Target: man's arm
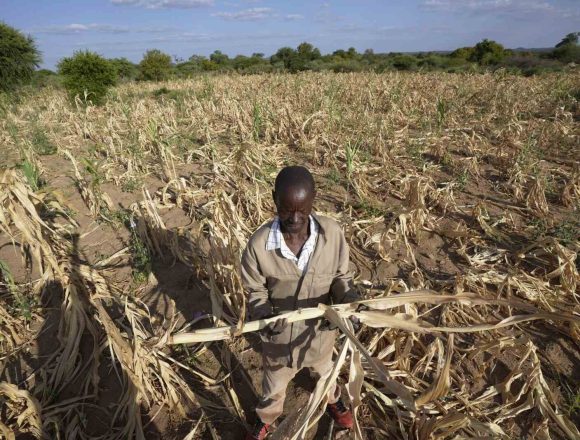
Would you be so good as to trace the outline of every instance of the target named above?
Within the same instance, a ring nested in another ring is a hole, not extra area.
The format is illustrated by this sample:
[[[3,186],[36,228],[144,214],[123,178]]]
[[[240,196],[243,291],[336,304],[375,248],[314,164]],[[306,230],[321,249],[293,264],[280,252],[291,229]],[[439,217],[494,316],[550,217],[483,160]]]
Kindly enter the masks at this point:
[[[241,268],[242,282],[247,298],[250,319],[255,320],[273,315],[273,306],[269,299],[265,278],[261,272],[254,251],[249,243],[243,254],[241,262]]]
[[[334,304],[347,303],[359,300],[360,296],[354,286],[352,274],[349,269],[349,247],[343,232],[340,230],[339,257],[339,262],[336,274],[330,288],[331,299]]]

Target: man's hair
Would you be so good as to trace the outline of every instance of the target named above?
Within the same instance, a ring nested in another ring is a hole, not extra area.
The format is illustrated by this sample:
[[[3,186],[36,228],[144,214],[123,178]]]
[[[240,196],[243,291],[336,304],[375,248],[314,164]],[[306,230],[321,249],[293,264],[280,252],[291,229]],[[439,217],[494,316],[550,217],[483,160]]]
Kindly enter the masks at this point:
[[[274,189],[275,193],[279,194],[287,190],[292,187],[305,189],[314,195],[315,191],[315,184],[313,176],[308,169],[302,166],[287,166],[280,171],[276,177]]]

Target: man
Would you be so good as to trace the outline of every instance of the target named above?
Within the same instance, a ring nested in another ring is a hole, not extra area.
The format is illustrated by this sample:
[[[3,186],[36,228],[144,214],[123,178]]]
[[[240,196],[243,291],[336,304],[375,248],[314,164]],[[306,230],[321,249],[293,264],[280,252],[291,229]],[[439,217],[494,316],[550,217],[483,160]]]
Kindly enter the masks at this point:
[[[242,257],[242,280],[247,296],[250,320],[263,319],[301,308],[316,307],[319,303],[330,304],[350,302],[358,299],[349,270],[349,249],[340,226],[332,219],[312,214],[313,203],[316,195],[314,180],[310,172],[304,167],[294,166],[282,169],[276,178],[273,196],[277,211],[277,218],[256,230],[250,239]],[[260,440],[265,438],[272,424],[282,413],[287,385],[299,370],[307,366],[323,377],[333,367],[332,354],[337,333],[335,329],[329,329],[323,318],[289,324],[283,318],[263,329],[262,336],[263,377],[262,384],[262,398],[256,410],[257,420],[253,430],[247,434],[246,440]],[[329,392],[327,409],[337,425],[343,428],[353,428],[352,415],[340,399],[340,389],[336,383]]]

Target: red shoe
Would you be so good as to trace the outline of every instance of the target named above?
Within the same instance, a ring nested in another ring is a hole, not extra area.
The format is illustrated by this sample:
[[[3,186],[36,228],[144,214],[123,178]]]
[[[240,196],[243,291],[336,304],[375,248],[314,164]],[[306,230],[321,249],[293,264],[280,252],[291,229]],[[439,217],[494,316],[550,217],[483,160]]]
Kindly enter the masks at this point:
[[[327,410],[336,423],[340,428],[347,429],[352,429],[353,425],[353,419],[351,411],[345,407],[344,403],[339,399],[336,403],[327,405]]]
[[[265,439],[269,432],[270,425],[264,423],[258,418],[252,430],[247,433],[245,440],[261,440]]]

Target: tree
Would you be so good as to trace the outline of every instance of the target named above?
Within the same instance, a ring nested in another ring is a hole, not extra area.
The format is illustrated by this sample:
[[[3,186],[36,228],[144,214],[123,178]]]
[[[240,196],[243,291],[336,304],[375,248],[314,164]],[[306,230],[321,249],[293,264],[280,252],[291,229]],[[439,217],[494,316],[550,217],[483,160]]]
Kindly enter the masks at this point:
[[[171,56],[156,49],[152,50],[148,50],[145,54],[139,65],[141,79],[145,80],[160,81],[167,80],[171,72]]]
[[[577,45],[579,41],[580,36],[580,32],[573,32],[575,33],[570,33],[565,36],[555,47],[558,48],[568,45]]]
[[[123,57],[124,58],[118,58],[110,59],[109,61],[115,70],[119,79],[133,79],[137,76],[138,70],[137,66],[127,59]]]
[[[576,32],[567,34],[555,47],[555,48],[549,56],[563,63],[580,63],[580,46],[579,44],[580,32]]]
[[[58,73],[63,76],[63,84],[67,90],[70,97],[74,99],[77,96],[84,100],[90,101],[97,105],[102,103],[109,87],[114,85],[116,81],[116,71],[110,62],[96,53],[87,50],[75,52],[72,57],[63,58],[58,64]]]
[[[224,67],[228,65],[230,60],[227,54],[223,54],[220,50],[215,50],[210,56],[210,60],[216,64],[220,66]]]
[[[292,72],[296,72],[301,71],[308,70],[308,65],[312,62],[321,58],[321,52],[311,44],[306,42],[302,42],[297,48],[289,60],[286,67]]]
[[[403,54],[397,55],[393,57],[392,65],[398,70],[411,70],[415,67],[417,60],[414,56]]]
[[[303,42],[298,46],[296,51],[299,58],[308,61],[312,61],[321,57],[321,54],[318,48],[315,48],[311,43]]]
[[[467,61],[468,60],[473,57],[473,56],[475,49],[472,47],[464,47],[454,50],[449,56],[452,58],[462,59]]]
[[[238,71],[243,71],[253,73],[261,69],[257,69],[257,66],[262,65],[266,65],[267,61],[263,59],[263,54],[255,54],[249,57],[243,55],[239,55],[235,57],[232,61],[233,67]]]
[[[31,80],[35,70],[39,65],[41,61],[40,53],[36,47],[34,40],[30,36],[26,36],[19,31],[11,27],[4,23],[0,22],[0,91],[8,91]]]
[[[476,44],[472,53],[469,59],[471,61],[477,62],[483,65],[498,64],[507,54],[503,46],[500,44],[492,40],[485,39],[480,42]]]
[[[272,64],[282,64],[286,69],[290,69],[291,60],[295,57],[296,53],[295,50],[289,47],[282,47],[273,55],[272,55],[270,60]]]
[[[376,62],[376,58],[377,58],[373,50],[373,49],[369,49],[371,48],[365,50],[362,56],[363,59],[366,63],[371,64]]]
[[[551,53],[550,57],[564,63],[573,63],[580,64],[580,45],[574,44],[566,44],[557,48]]]

